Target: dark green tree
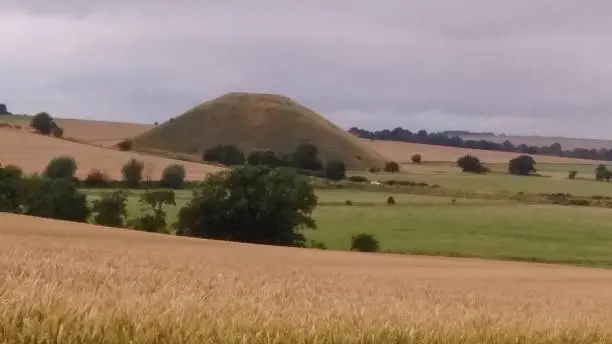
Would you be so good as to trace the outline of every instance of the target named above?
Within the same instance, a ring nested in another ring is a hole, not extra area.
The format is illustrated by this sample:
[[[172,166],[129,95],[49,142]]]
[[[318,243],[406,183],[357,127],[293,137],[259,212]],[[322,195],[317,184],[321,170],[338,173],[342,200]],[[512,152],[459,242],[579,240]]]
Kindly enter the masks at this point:
[[[166,229],[166,212],[164,208],[166,206],[172,205],[172,206],[176,205],[174,191],[170,190],[164,190],[162,191],[158,191],[146,192],[141,195],[139,202],[142,208],[141,210],[143,214],[142,216],[136,219],[134,226],[135,229],[151,232],[164,232]]]
[[[176,225],[177,234],[205,238],[262,244],[304,247],[305,239],[301,231],[304,227],[313,229],[317,227],[311,215],[317,203],[317,198],[306,177],[299,176],[293,168],[281,168],[271,169],[265,166],[255,166],[248,165],[239,168],[214,174],[208,177],[194,193],[194,198],[179,211],[179,219]]]
[[[24,214],[33,216],[78,222],[86,222],[91,211],[87,202],[86,196],[78,191],[76,184],[67,179],[52,179],[34,176],[27,179],[26,183],[23,203],[24,207]]]
[[[603,180],[609,181],[612,176],[612,171],[608,170],[606,165],[602,164],[600,164],[596,169],[595,173],[596,175],[596,180],[602,181]]]
[[[333,160],[328,162],[325,168],[325,178],[329,180],[338,181],[344,179],[346,176],[346,166],[343,161],[337,160]]]
[[[387,162],[386,161],[384,170],[387,172],[396,173],[400,171],[400,167],[398,163],[394,161],[390,161],[392,162]]]
[[[462,157],[457,160],[457,165],[461,168],[463,172],[478,173],[484,173],[489,171],[489,169],[483,165],[477,157],[468,154]]]
[[[162,177],[160,181],[160,186],[175,189],[179,189],[183,187],[184,180],[186,175],[186,170],[182,165],[174,164],[168,166],[164,169],[162,173]]]
[[[297,147],[292,156],[292,163],[293,167],[300,169],[315,171],[319,171],[323,170],[323,165],[318,157],[318,148],[314,145],[310,143],[302,143]]]
[[[249,153],[246,160],[249,165],[264,165],[273,168],[287,165],[285,163],[285,162],[272,151],[268,150],[261,151],[253,151]]]
[[[94,219],[95,223],[100,225],[121,228],[125,226],[125,219],[127,216],[127,194],[122,190],[103,194],[100,199],[94,200],[92,206],[92,212],[94,215]]]
[[[515,175],[521,175],[525,176],[536,172],[535,164],[536,164],[535,160],[531,156],[527,155],[521,155],[515,158],[514,158],[509,161],[508,172]]]
[[[379,241],[372,234],[362,233],[357,235],[352,236],[351,241],[351,251],[368,252],[376,252],[380,250]]]
[[[243,153],[239,148],[234,145],[229,144],[227,145],[217,145],[206,149],[203,154],[203,160],[209,162],[214,162],[222,164],[226,166],[239,165],[245,165],[245,157]]]
[[[36,130],[36,132],[45,135],[51,134],[53,130],[57,128],[53,118],[46,112],[42,112],[37,114],[33,117],[31,121],[30,126]]]
[[[126,185],[131,188],[137,188],[142,180],[143,176],[144,163],[139,161],[132,157],[122,168],[122,172],[123,180]]]
[[[11,113],[9,112],[7,107],[6,104],[0,103],[0,115],[10,115]]]
[[[20,212],[22,198],[21,196],[23,183],[22,179],[23,173],[18,167],[10,165],[5,166],[0,166],[0,212],[5,212],[16,213]]]
[[[61,156],[52,159],[47,166],[43,172],[43,176],[52,179],[74,179],[76,171],[78,167],[74,158],[70,156]]]

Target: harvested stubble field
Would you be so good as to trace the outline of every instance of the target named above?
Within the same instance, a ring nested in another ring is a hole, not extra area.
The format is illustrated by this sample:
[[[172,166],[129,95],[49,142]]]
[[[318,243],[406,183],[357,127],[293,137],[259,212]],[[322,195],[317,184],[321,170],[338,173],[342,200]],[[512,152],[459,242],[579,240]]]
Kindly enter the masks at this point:
[[[130,158],[135,158],[145,163],[144,175],[150,171],[152,179],[159,179],[164,168],[170,164],[182,164],[186,170],[186,180],[203,180],[208,174],[221,170],[218,166],[174,160],[148,155],[125,152],[93,146],[26,132],[8,129],[0,129],[0,163],[17,165],[27,173],[41,173],[51,159],[58,156],[65,155],[74,157],[78,166],[77,177],[83,178],[93,169],[101,169],[112,179],[121,179],[121,168]]]
[[[476,156],[484,163],[505,163],[521,154],[517,153],[503,152],[462,148],[438,146],[404,142],[369,140],[364,140],[364,142],[384,156],[401,164],[410,163],[412,156],[417,153],[422,155],[423,161],[430,162],[456,162],[458,158],[468,154]],[[536,160],[541,163],[558,164],[593,164],[598,163],[591,160],[550,156],[542,155],[533,155]]]
[[[64,136],[82,142],[89,143],[105,147],[111,147],[123,140],[134,137],[153,127],[153,125],[148,124],[104,121],[58,118],[54,120],[64,131]],[[23,131],[30,130],[29,125],[32,117],[26,116],[0,116],[0,122],[16,125],[20,125]]]
[[[532,264],[337,252],[248,245],[165,236],[4,214],[0,214],[0,266],[3,272],[0,289],[0,342],[76,343],[439,343],[612,343],[611,271]]]

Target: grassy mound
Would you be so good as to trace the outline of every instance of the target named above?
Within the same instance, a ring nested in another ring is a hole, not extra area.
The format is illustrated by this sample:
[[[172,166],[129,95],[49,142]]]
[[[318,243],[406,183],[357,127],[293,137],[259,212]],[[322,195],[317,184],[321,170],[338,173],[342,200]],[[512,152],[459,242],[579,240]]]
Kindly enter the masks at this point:
[[[384,162],[384,157],[352,135],[327,120],[318,114],[287,97],[268,94],[230,93],[195,107],[175,118],[155,127],[133,139],[133,149],[150,149],[189,154],[201,154],[206,148],[219,144],[233,144],[240,148],[245,154],[253,150],[268,149],[280,154],[291,154],[300,143],[307,142],[314,144],[319,148],[319,157],[323,162],[333,159],[341,159],[351,168],[365,168],[373,166],[381,166]]]

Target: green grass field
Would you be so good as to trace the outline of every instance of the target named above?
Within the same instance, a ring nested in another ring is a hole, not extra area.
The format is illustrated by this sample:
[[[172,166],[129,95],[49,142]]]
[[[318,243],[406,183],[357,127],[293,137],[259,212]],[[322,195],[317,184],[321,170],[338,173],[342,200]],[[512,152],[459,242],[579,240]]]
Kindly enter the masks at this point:
[[[385,204],[389,193],[341,189],[337,190],[316,190],[320,203],[314,214],[319,229],[306,231],[307,238],[324,243],[329,249],[346,250],[350,248],[350,239],[352,235],[364,232],[375,235],[380,242],[382,250],[395,252],[455,256],[468,256],[486,258],[554,262],[595,266],[612,266],[612,209],[547,205],[528,205],[510,201],[491,201],[475,199],[460,199],[453,205],[450,198],[404,194],[392,194],[397,203],[393,205]],[[191,197],[191,191],[185,190],[176,192],[177,206],[167,208],[168,223],[175,223],[178,211]],[[130,216],[135,218],[140,212],[137,195],[143,191],[132,191],[128,205]],[[88,195],[94,198],[105,190],[87,190]],[[343,205],[346,199],[354,202],[353,206]]]
[[[494,194],[504,193],[509,194],[515,194],[521,192],[532,194],[547,193],[568,193],[578,196],[612,196],[612,183],[601,182],[594,180],[594,172],[597,165],[572,165],[566,164],[558,166],[553,164],[541,164],[536,166],[541,177],[532,176],[526,177],[509,175],[505,170],[508,166],[500,165],[487,165],[492,168],[493,172],[485,175],[479,175],[461,172],[458,167],[447,164],[424,164],[422,165],[403,165],[401,173],[378,173],[374,174],[362,172],[353,173],[353,175],[362,175],[371,180],[406,180],[436,184],[448,189]],[[567,176],[570,170],[578,171],[577,179],[568,181]]]

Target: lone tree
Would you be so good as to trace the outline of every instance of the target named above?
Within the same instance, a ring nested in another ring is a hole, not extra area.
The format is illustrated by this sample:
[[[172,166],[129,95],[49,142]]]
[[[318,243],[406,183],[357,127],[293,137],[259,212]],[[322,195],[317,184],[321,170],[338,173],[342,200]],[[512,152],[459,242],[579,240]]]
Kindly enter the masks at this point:
[[[37,114],[33,117],[31,121],[30,126],[35,129],[37,133],[45,135],[51,134],[57,127],[53,119],[47,112],[42,112]]]
[[[596,180],[602,181],[604,180],[608,181],[610,180],[612,176],[612,172],[608,170],[606,165],[602,164],[600,164],[596,169],[595,174]]]
[[[186,175],[186,170],[182,165],[174,164],[168,166],[164,169],[162,173],[162,177],[160,181],[160,186],[175,189],[179,189],[183,187],[184,180]]]
[[[394,161],[391,161],[386,163],[384,168],[385,172],[396,173],[400,171],[400,167],[398,163]]]
[[[7,107],[6,104],[0,103],[0,115],[11,115],[11,113],[9,112]]]
[[[136,159],[132,158],[122,167],[122,174],[124,183],[129,187],[133,188],[137,188],[143,177],[144,164]]]
[[[245,159],[243,152],[234,145],[228,144],[230,145],[217,145],[206,149],[203,154],[203,160],[209,162],[214,162],[222,164],[226,166],[239,165],[244,165]]]
[[[336,181],[343,180],[346,176],[346,166],[343,161],[337,160],[329,161],[325,168],[325,178],[329,180]]]
[[[489,169],[483,165],[477,157],[468,154],[462,157],[457,160],[457,165],[461,168],[463,172],[476,173],[483,173],[488,172]]]
[[[351,237],[351,251],[368,252],[376,252],[380,250],[379,241],[373,235],[365,233],[361,233]]]
[[[297,147],[292,156],[292,161],[293,167],[306,170],[319,171],[323,170],[323,165],[318,157],[318,148],[314,145],[310,143],[302,143]]]
[[[43,176],[52,179],[74,179],[77,168],[77,165],[74,158],[70,156],[61,156],[55,158],[51,160],[43,172]]]
[[[422,158],[421,154],[415,154],[411,157],[411,161],[415,164],[421,164],[422,162]]]
[[[535,160],[531,156],[527,155],[521,155],[509,161],[508,172],[515,175],[521,175],[525,176],[536,172],[535,164],[536,164]]]
[[[247,165],[233,170],[219,172],[208,177],[194,193],[193,199],[179,211],[178,222],[176,226],[178,235],[261,244],[304,247],[306,241],[300,229],[304,227],[313,229],[317,226],[311,215],[318,201],[312,187],[304,176],[299,176],[295,170],[288,168],[271,169],[268,167]]]

